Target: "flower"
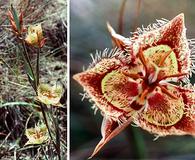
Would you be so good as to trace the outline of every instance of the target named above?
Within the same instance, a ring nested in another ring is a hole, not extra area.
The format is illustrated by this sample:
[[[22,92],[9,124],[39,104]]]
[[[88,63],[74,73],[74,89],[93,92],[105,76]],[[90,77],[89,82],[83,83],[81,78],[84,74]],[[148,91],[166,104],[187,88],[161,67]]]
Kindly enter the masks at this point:
[[[35,128],[30,128],[26,129],[25,134],[27,136],[28,140],[26,144],[24,145],[37,144],[41,144],[47,142],[49,138],[47,127],[43,124],[41,124],[37,126],[36,124]]]
[[[73,78],[81,84],[86,92],[101,112],[103,116],[102,129],[101,127],[102,138],[96,147],[90,158],[94,156],[105,144],[118,134],[132,122],[144,129],[158,136],[175,135],[195,135],[195,122],[194,89],[188,87],[175,85],[182,82],[189,83],[188,77],[192,74],[191,65],[190,53],[189,44],[186,37],[186,30],[184,24],[184,15],[180,14],[169,22],[168,21],[158,20],[157,24],[151,25],[147,28],[142,30],[138,28],[131,38],[126,38],[116,33],[108,23],[108,29],[111,35],[114,44],[120,49],[114,50],[109,53],[105,50],[102,54],[102,59],[97,58],[93,58],[93,62],[87,70],[81,73],[74,75]]]
[[[30,26],[28,29],[28,33],[25,40],[27,43],[33,46],[37,46],[41,48],[45,44],[45,40],[47,40],[43,37],[43,33],[42,29],[41,24],[37,24],[39,25]]]
[[[37,99],[41,102],[47,105],[62,106],[60,103],[60,99],[61,99],[63,93],[63,89],[61,85],[50,86],[49,84],[40,84],[38,87],[38,94]]]

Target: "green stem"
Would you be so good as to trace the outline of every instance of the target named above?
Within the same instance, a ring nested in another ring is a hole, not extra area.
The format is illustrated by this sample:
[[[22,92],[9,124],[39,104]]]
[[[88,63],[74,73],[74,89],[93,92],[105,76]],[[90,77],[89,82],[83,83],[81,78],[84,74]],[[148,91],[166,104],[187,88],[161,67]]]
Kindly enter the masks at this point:
[[[118,23],[118,33],[121,34],[123,33],[123,21],[125,8],[126,2],[128,0],[123,0],[122,4],[121,4],[119,16]]]
[[[59,128],[58,115],[59,113],[57,109],[57,117],[55,123],[56,128],[55,126],[56,130],[56,143],[58,148],[58,152],[59,160],[61,159],[60,152],[61,154],[61,148],[60,144],[61,146],[60,139],[60,132]]]
[[[44,108],[47,108],[45,107],[44,107],[42,103],[40,103],[41,109],[45,123],[48,130],[49,135],[53,143],[58,155],[59,159],[60,160],[61,160],[60,154],[58,152],[58,148],[56,144],[53,139],[50,128],[49,127],[49,126],[46,115]]]
[[[34,74],[32,66],[30,62],[30,60],[27,49],[26,48],[25,42],[22,38],[21,43],[22,41],[22,45],[24,52],[23,53],[25,54],[22,54],[23,59],[25,60],[23,61],[26,61],[28,66],[26,67],[29,67],[31,73],[29,74],[32,74],[33,81],[32,82],[29,78],[29,80],[32,86],[36,93],[37,93],[37,87],[35,74]],[[27,74],[28,76],[28,72],[27,70]]]
[[[44,154],[46,160],[50,160],[48,158],[42,145],[41,144],[41,148]]]
[[[143,137],[143,136],[140,131],[139,128],[134,127],[130,126],[129,125],[127,130],[126,128],[126,136],[128,140],[130,147],[131,148],[132,148],[131,154],[131,158],[135,159],[140,160],[147,158],[147,155],[145,143]]]
[[[60,136],[58,124],[58,113],[57,111],[57,115],[56,113],[57,117],[55,119],[53,115],[54,115],[53,110],[51,107],[50,114],[50,118],[51,118],[53,122],[55,127],[56,141],[57,151],[56,149],[58,156],[59,160],[61,160],[61,154],[60,154],[61,152],[60,149],[61,151],[60,147],[61,143],[60,145]]]
[[[56,120],[54,117],[52,113],[51,112],[51,116],[55,126],[56,135],[56,139],[57,151],[59,159],[60,160],[61,158],[60,154],[61,152],[61,148],[60,144],[61,146],[60,141],[60,133],[59,128],[58,124],[59,126],[58,121],[58,110],[55,112],[57,112],[56,117],[57,115]]]
[[[49,135],[52,141],[53,141],[53,137],[52,137],[50,128],[49,127],[47,119],[46,114],[44,110],[44,107],[42,103],[40,103],[41,109],[45,123],[48,130]],[[55,146],[55,145],[54,144],[54,146]]]
[[[40,56],[41,48],[38,48],[37,57],[36,70],[36,81],[37,79],[36,83],[38,87],[39,84],[39,62]]]

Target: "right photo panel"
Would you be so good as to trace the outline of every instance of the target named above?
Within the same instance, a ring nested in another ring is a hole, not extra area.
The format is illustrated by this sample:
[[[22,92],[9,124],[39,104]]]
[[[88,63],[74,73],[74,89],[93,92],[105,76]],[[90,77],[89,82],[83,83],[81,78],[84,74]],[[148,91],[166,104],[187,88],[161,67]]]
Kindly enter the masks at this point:
[[[195,159],[194,149],[195,147],[195,89],[194,85],[195,61],[195,32],[194,28],[195,24],[195,1],[189,0],[165,0],[161,1],[153,0],[104,0],[71,0],[70,3],[70,117],[70,160],[84,160],[88,159],[97,160],[122,160],[147,159],[174,160],[179,159],[183,160],[190,159]]]

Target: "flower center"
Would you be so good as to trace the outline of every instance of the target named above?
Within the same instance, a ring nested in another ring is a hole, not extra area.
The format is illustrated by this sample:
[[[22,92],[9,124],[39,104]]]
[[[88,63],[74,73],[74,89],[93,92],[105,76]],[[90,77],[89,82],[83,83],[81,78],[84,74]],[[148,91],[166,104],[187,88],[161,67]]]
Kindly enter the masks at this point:
[[[166,86],[170,82],[167,80],[174,80],[171,78],[177,78],[185,75],[185,73],[179,73],[177,63],[176,56],[173,50],[169,46],[165,45],[159,45],[157,46],[151,47],[143,51],[141,48],[137,56],[137,67],[133,67],[133,69],[125,67],[120,69],[114,70],[106,74],[101,83],[101,87],[102,93],[105,99],[110,103],[117,108],[121,109],[126,112],[130,112],[138,110],[143,109],[147,112],[149,104],[155,102],[150,98],[157,94],[161,95],[155,97],[166,97],[166,100],[169,99],[169,101],[179,101],[180,95],[174,94],[172,89]],[[170,122],[162,122],[165,123],[172,124],[176,118],[171,118]],[[163,113],[169,118],[171,115]],[[163,104],[160,109],[164,111]],[[154,105],[153,104],[154,108],[161,105]],[[152,114],[148,112],[149,116]],[[162,102],[168,104],[168,103],[169,102]],[[179,108],[182,110],[182,107]]]
[[[169,46],[165,45],[160,45],[152,47],[151,47],[143,51],[141,47],[140,50],[138,54],[138,57],[142,64],[143,65],[142,76],[138,77],[143,80],[142,85],[142,91],[134,103],[134,106],[137,102],[137,104],[142,105],[147,105],[147,97],[151,95],[156,88],[157,86],[161,89],[160,93],[161,92],[165,94],[174,99],[175,99],[179,98],[176,96],[168,90],[165,86],[160,83],[163,81],[168,82],[167,79],[169,78],[180,77],[186,75],[186,73],[178,73],[178,68],[175,54],[173,50]],[[129,75],[130,77],[133,75]]]

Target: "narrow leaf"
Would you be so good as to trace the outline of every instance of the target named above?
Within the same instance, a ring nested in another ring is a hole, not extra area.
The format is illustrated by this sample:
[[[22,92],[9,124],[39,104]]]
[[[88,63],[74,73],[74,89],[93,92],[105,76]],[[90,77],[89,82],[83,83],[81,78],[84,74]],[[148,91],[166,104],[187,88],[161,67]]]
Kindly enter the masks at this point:
[[[16,11],[13,6],[12,4],[11,6],[11,11],[13,15],[14,21],[16,25],[18,31],[20,31],[20,24],[18,15]]]
[[[17,102],[9,102],[1,104],[0,102],[0,108],[8,106],[20,106],[18,105],[23,106],[38,106],[32,103],[30,103],[19,101]]]

